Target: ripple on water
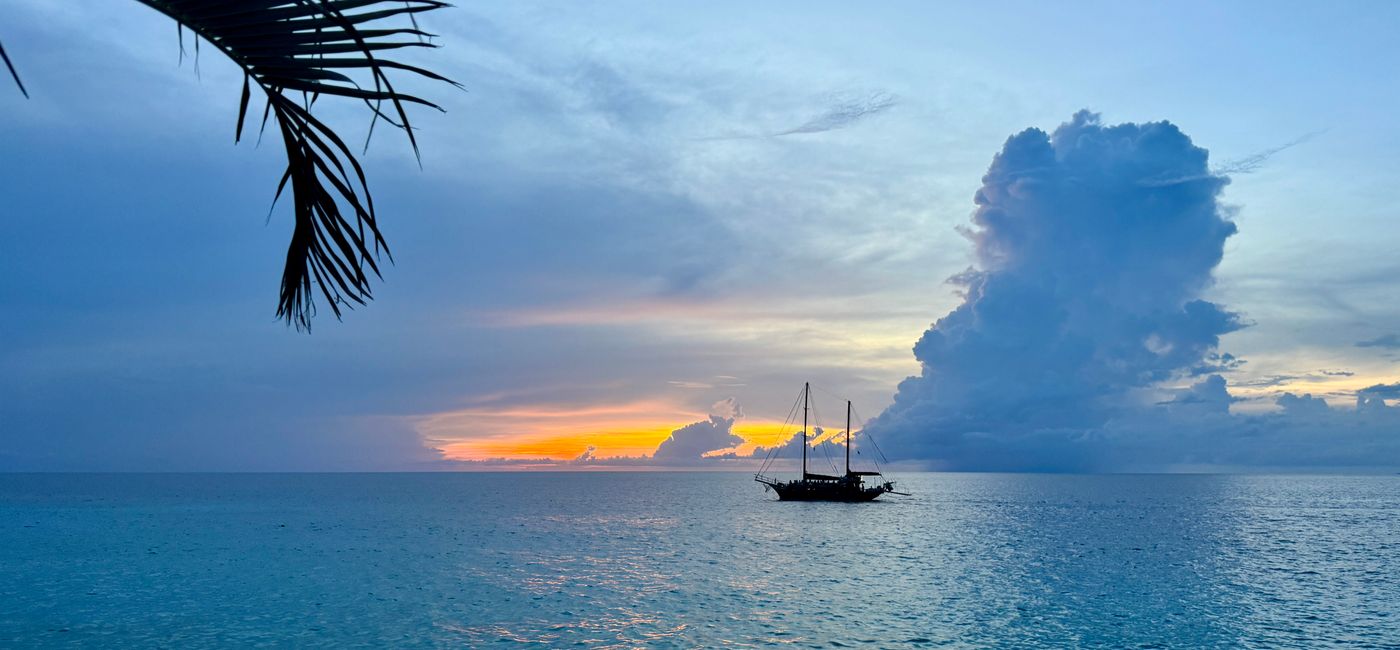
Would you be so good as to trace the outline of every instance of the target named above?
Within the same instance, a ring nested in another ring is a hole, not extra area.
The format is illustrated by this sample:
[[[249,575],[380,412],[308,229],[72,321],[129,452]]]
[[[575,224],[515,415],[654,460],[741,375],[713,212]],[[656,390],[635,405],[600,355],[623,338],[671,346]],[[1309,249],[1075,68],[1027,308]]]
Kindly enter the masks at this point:
[[[88,645],[93,646],[361,645],[505,647],[894,647],[987,646],[1189,647],[1400,646],[1400,588],[1392,576],[1400,561],[1400,477],[1071,476],[913,475],[899,477],[918,496],[874,504],[800,504],[774,502],[741,474],[561,474],[557,475],[0,476],[0,646]]]

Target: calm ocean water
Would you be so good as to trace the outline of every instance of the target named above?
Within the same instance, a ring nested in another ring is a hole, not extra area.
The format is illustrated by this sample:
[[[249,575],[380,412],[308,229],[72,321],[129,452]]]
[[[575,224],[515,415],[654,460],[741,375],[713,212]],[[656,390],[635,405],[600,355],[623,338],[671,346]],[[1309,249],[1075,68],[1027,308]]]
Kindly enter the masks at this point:
[[[1306,647],[1400,647],[1400,477],[1088,476],[916,474],[895,477],[917,495],[869,504],[779,503],[744,474],[540,473],[532,474],[202,475],[0,475],[0,647],[139,646],[717,647]]]

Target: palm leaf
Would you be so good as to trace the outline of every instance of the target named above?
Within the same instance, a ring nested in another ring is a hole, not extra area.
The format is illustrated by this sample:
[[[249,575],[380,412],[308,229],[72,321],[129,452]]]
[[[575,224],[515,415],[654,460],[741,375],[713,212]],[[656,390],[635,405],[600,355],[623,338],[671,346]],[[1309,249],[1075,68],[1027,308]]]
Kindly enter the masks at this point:
[[[363,168],[345,141],[312,113],[312,107],[319,96],[344,97],[365,102],[371,113],[370,132],[380,118],[404,131],[417,157],[419,149],[405,105],[412,103],[442,110],[429,100],[396,91],[389,72],[408,73],[457,85],[450,80],[420,67],[380,58],[380,54],[404,48],[431,47],[431,35],[418,29],[416,14],[448,6],[439,0],[138,0],[177,21],[183,55],[183,29],[193,31],[197,56],[200,39],[212,44],[244,70],[234,142],[241,140],[254,85],[262,91],[267,103],[262,125],[271,117],[283,139],[288,166],[277,188],[274,204],[289,184],[293,203],[294,227],[283,273],[277,315],[300,330],[310,328],[318,292],[338,319],[344,309],[372,298],[369,274],[380,275],[380,254],[393,261],[379,227]],[[1,46],[0,55],[18,85],[19,78]],[[385,23],[407,17],[411,26],[391,27]]]
[[[0,58],[4,63],[17,86],[23,95],[27,98],[28,94],[20,78],[9,57],[6,53],[2,44],[0,44]]]

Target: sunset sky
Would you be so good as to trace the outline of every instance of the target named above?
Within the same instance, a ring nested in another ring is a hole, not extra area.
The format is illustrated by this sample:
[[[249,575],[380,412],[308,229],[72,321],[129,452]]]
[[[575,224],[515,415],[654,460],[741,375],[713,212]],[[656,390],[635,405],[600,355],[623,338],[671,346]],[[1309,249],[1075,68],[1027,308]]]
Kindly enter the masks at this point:
[[[0,5],[0,35],[31,96],[0,80],[0,470],[378,470],[617,467],[747,467],[753,450],[779,444],[801,384],[811,380],[827,434],[840,428],[847,398],[896,462],[938,469],[1118,470],[1400,468],[1400,124],[1393,115],[1400,104],[1400,5],[1392,3],[1089,3],[1072,12],[1047,3],[735,3],[688,8],[656,3],[464,3],[422,19],[444,47],[403,56],[461,82],[466,90],[405,78],[404,87],[445,107],[415,112],[421,170],[402,134],[378,130],[364,160],[393,258],[371,304],[336,320],[324,309],[307,335],[273,317],[291,220],[286,204],[266,216],[284,161],[277,142],[232,142],[242,76],[212,48],[182,62],[171,21],[134,2],[15,0]],[[317,108],[357,143],[369,123],[362,104],[322,100]]]

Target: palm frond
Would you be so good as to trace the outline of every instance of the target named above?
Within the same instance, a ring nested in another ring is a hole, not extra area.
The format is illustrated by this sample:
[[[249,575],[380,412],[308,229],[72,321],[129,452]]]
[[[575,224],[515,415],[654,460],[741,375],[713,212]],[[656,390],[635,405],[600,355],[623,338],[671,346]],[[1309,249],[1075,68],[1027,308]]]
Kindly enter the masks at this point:
[[[23,95],[28,99],[28,94],[18,74],[4,48],[2,43],[0,43],[0,58],[4,63],[17,86]]]
[[[343,139],[311,112],[319,96],[347,97],[367,104],[373,123],[382,118],[405,132],[416,156],[419,150],[405,105],[416,104],[442,110],[434,102],[395,90],[388,71],[410,73],[457,86],[455,82],[424,68],[382,58],[377,54],[403,48],[436,47],[417,25],[416,14],[448,6],[437,0],[139,0],[191,31],[219,49],[245,71],[234,141],[241,141],[254,85],[267,97],[263,126],[271,115],[282,135],[288,162],[273,203],[290,183],[295,224],[283,272],[277,315],[295,328],[309,330],[316,308],[315,290],[339,319],[344,309],[372,298],[369,273],[380,276],[379,256],[392,257],[381,233],[363,168]],[[411,27],[380,27],[397,17],[409,17]]]

